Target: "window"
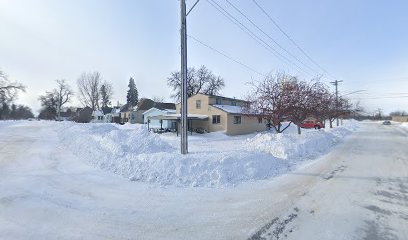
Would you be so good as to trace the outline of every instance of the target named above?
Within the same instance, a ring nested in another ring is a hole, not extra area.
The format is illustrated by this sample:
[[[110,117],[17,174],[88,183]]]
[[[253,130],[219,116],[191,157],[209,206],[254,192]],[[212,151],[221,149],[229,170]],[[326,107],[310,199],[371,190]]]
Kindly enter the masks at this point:
[[[232,101],[231,104],[232,106],[236,106],[237,105],[236,101]]]
[[[221,99],[220,98],[216,98],[216,103],[217,105],[221,105]]]
[[[234,120],[233,123],[236,124],[241,124],[241,116],[234,116]]]
[[[220,122],[220,115],[213,115],[212,118],[212,123],[215,124],[219,124]]]
[[[196,100],[196,109],[201,109],[201,100]]]
[[[261,124],[262,122],[262,117],[258,117],[258,123]]]

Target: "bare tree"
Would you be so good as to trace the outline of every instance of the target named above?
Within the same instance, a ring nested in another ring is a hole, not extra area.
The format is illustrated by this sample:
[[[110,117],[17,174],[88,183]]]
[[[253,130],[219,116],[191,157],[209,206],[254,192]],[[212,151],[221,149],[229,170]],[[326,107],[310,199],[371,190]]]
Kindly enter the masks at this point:
[[[98,72],[93,72],[91,73],[84,73],[79,77],[77,81],[78,89],[79,95],[78,93],[78,98],[82,105],[90,107],[93,110],[99,109],[100,95],[100,87],[102,80],[101,74]]]
[[[225,87],[225,83],[223,79],[219,76],[217,76],[219,77],[211,76],[208,81],[207,84],[204,89],[203,93],[205,94],[214,95],[218,95],[221,88]]]
[[[349,115],[351,111],[351,105],[348,100],[348,99],[340,97],[336,100],[336,96],[332,93],[328,93],[322,97],[322,101],[324,102],[324,106],[325,108],[320,115],[325,117],[323,118],[328,120],[330,125],[330,128],[333,128],[333,123],[336,118],[343,116]]]
[[[165,98],[164,100],[164,97],[159,96],[155,96],[151,99],[155,102],[164,102]]]
[[[59,79],[61,80],[56,80],[57,84],[57,88],[53,90],[57,98],[57,115],[59,121],[60,119],[60,115],[62,106],[66,103],[70,101],[70,100],[73,95],[73,93],[70,87],[65,81],[64,79]]]
[[[25,86],[22,85],[22,84],[15,81],[10,81],[5,73],[0,70],[0,119],[5,119],[11,113],[9,104],[14,101],[17,97],[19,91],[25,91]]]
[[[251,103],[247,111],[250,113],[261,115],[268,121],[270,127],[274,128],[276,132],[280,133],[287,129],[292,122],[290,118],[291,104],[293,93],[293,81],[297,79],[284,73],[277,73],[274,75],[268,75],[263,81],[257,82],[251,82],[252,90],[248,98]],[[285,121],[289,123],[285,126],[281,125]]]
[[[0,104],[12,102],[17,96],[19,90],[20,91],[25,91],[26,87],[22,85],[22,84],[15,81],[10,81],[7,76],[4,72],[0,70]]]
[[[106,81],[104,81],[104,82],[101,86],[100,90],[101,102],[101,106],[104,107],[108,107],[110,104],[111,106],[111,100],[113,93],[113,89],[112,84]]]
[[[406,111],[402,110],[396,110],[398,111],[394,111],[390,113],[390,116],[407,116],[408,114]],[[358,106],[357,103],[356,106]]]
[[[58,111],[59,101],[56,91],[48,91],[43,95],[39,96],[39,99],[41,103],[42,108],[39,115],[39,118],[44,119],[51,119],[55,120],[58,115]]]
[[[313,85],[302,81],[291,81],[288,91],[289,91],[288,95],[290,95],[290,99],[288,101],[289,115],[288,113],[290,119],[293,123],[297,125],[298,134],[301,134],[301,130],[300,126],[303,121],[310,115],[310,111],[313,100],[314,102],[313,96],[314,98]]]
[[[225,86],[225,82],[220,76],[216,76],[208,69],[204,66],[202,66],[197,70],[194,68],[189,68],[187,72],[187,93],[188,97],[200,93],[206,94],[213,95],[219,94],[219,91]],[[168,85],[172,87],[174,94],[171,96],[177,100],[180,100],[181,88],[181,75],[179,71],[175,72],[172,72],[170,77],[168,79]]]

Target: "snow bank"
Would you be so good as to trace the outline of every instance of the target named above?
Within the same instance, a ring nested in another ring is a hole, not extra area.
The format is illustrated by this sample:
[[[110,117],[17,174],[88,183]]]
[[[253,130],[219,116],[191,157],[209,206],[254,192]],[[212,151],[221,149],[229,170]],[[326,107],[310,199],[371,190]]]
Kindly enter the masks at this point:
[[[345,126],[330,129],[328,128],[318,130],[310,129],[302,129],[302,135],[297,134],[297,125],[292,125],[282,133],[278,134],[270,132],[266,133],[261,133],[252,138],[247,140],[247,147],[250,149],[268,153],[277,158],[286,159],[297,161],[297,160],[314,158],[325,153],[343,137],[349,134],[357,129],[357,123],[354,121],[346,121]]]
[[[182,186],[196,186],[217,187],[235,185],[247,181],[265,179],[282,174],[289,171],[302,161],[314,158],[325,153],[342,138],[356,129],[356,122],[349,122],[344,126],[332,129],[316,130],[304,130],[300,136],[292,130],[282,134],[264,133],[233,137],[229,137],[219,133],[213,133],[193,136],[189,138],[190,153],[186,155],[179,154],[179,138],[174,135],[160,135],[151,133],[142,125],[121,126],[110,124],[66,124],[58,129],[61,142],[65,147],[70,149],[79,157],[102,169],[119,174],[133,181],[149,182],[163,186],[169,185]]]

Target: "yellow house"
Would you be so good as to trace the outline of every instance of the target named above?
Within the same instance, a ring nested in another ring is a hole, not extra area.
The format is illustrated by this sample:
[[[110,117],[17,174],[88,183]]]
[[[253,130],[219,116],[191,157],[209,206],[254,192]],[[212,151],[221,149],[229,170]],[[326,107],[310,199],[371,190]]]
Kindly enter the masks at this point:
[[[196,95],[189,97],[187,102],[188,108],[188,114],[207,115],[209,119],[197,121],[191,121],[190,128],[195,129],[202,129],[208,132],[223,131],[228,135],[236,135],[264,131],[267,129],[266,122],[261,116],[248,114],[243,110],[250,102],[233,98],[228,98],[220,96],[201,94],[196,94]],[[176,105],[176,112],[180,115],[180,103]]]

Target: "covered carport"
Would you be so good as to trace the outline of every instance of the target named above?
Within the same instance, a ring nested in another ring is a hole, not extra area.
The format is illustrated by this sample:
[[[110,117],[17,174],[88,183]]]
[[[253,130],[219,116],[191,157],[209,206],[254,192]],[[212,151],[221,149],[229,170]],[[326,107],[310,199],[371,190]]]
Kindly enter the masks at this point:
[[[163,120],[173,121],[176,122],[176,127],[175,127],[177,135],[178,137],[179,128],[181,120],[181,114],[167,114],[169,115],[165,115],[153,116],[148,118],[148,128],[150,132],[149,120],[160,120],[161,124]],[[193,131],[193,122],[196,121],[207,121],[209,117],[207,115],[193,114],[189,114],[187,115],[188,125],[188,130],[189,128],[191,135]],[[160,129],[164,129],[162,127],[162,125]]]

